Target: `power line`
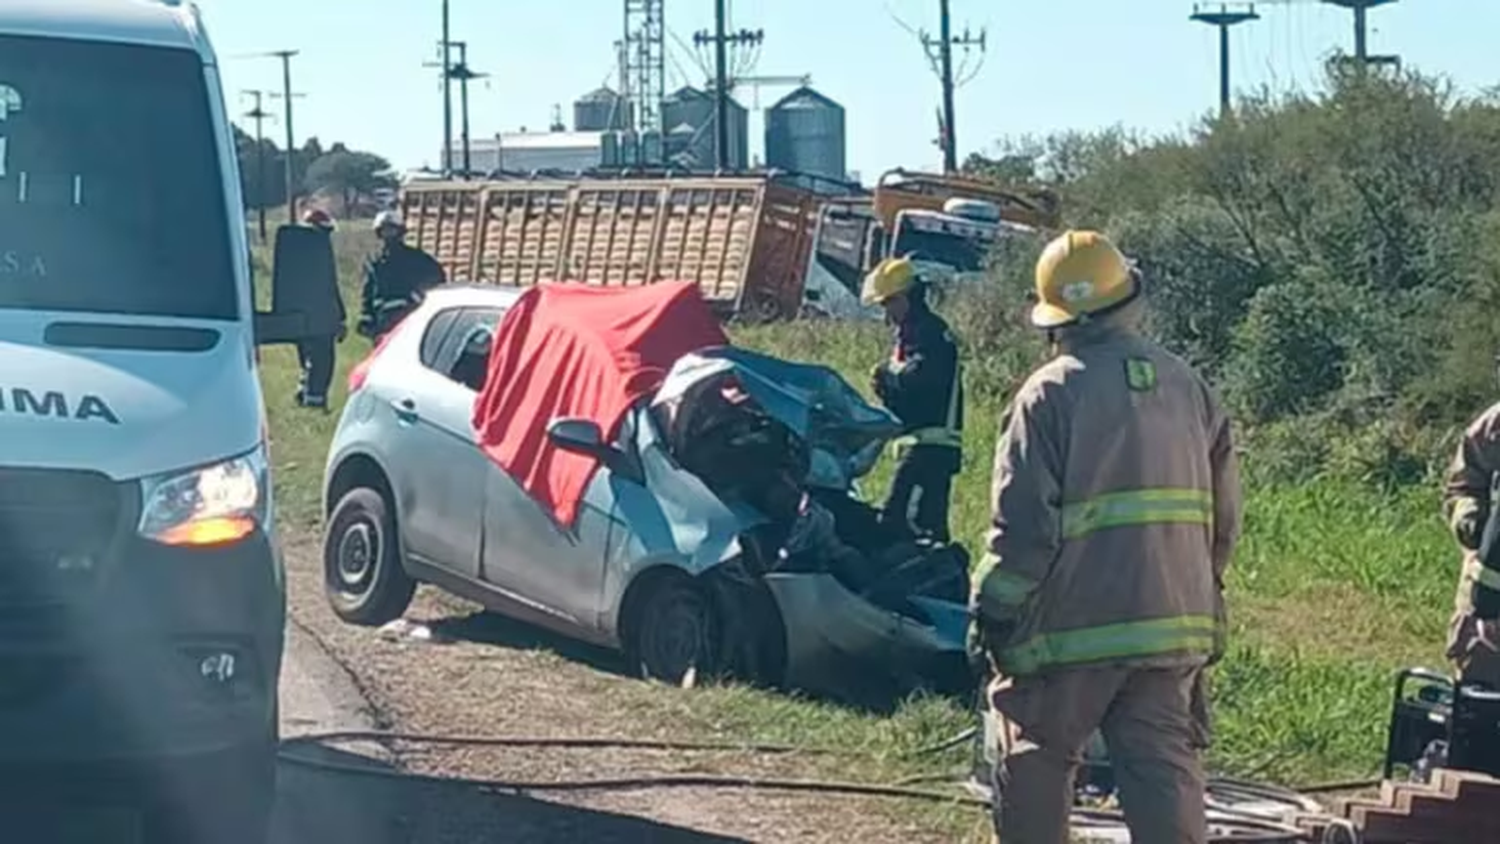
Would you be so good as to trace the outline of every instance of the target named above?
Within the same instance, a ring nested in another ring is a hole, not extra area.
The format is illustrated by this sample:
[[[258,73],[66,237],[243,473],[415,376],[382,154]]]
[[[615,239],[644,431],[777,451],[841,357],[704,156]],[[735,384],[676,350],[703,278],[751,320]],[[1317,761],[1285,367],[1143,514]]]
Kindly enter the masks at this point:
[[[1228,116],[1232,107],[1231,66],[1231,48],[1230,31],[1232,27],[1260,19],[1253,5],[1240,4],[1234,9],[1228,4],[1221,4],[1218,11],[1208,11],[1195,4],[1190,20],[1214,26],[1219,30],[1220,76],[1220,116]]]
[[[1400,57],[1396,55],[1370,55],[1368,47],[1368,11],[1378,7],[1393,4],[1399,0],[1259,0],[1263,5],[1305,5],[1313,3],[1335,6],[1349,10],[1353,17],[1354,41],[1354,51],[1351,59],[1362,71],[1372,66],[1400,66]]]
[[[293,99],[299,95],[293,94],[291,76],[291,58],[299,54],[298,50],[280,50],[268,54],[280,59],[282,64],[283,78],[284,119],[286,143],[285,174],[287,210],[288,223],[296,221],[296,196],[294,172],[295,151],[293,125]]]
[[[441,52],[444,123],[443,172],[445,177],[451,177],[453,168],[452,155],[453,148],[452,103],[451,89],[452,75],[452,66],[450,49],[451,33],[450,0],[442,0],[441,9],[441,29],[440,48]]]
[[[451,56],[450,48],[458,51],[458,60],[456,64],[449,64],[444,75],[445,84],[458,81],[460,90],[460,141],[462,148],[462,168],[463,178],[467,180],[472,174],[472,152],[470,126],[469,91],[468,84],[471,80],[488,78],[489,74],[475,71],[469,66],[467,59],[467,41],[451,41],[445,47],[444,52]],[[451,174],[451,149],[444,154]],[[433,67],[438,65],[429,63],[423,66]]]
[[[931,60],[936,49],[935,60],[942,86],[942,109],[939,141],[943,151],[945,173],[957,172],[955,116],[955,86],[952,53],[955,46],[962,47],[966,50],[977,46],[981,53],[986,49],[986,33],[982,28],[976,37],[966,27],[962,35],[954,37],[951,25],[950,0],[939,0],[940,25],[938,39],[933,39],[924,32],[918,34]],[[971,75],[962,82],[973,80]]]
[[[731,170],[728,116],[728,107],[730,92],[730,75],[728,65],[729,46],[757,46],[764,40],[764,31],[741,29],[733,33],[727,32],[728,11],[726,5],[727,0],[715,0],[715,30],[713,34],[701,31],[693,36],[697,45],[712,44],[715,50],[714,92],[716,101],[716,163],[719,170]]]
[[[1351,10],[1354,20],[1354,60],[1362,71],[1373,65],[1399,65],[1400,59],[1394,55],[1385,55],[1371,56],[1368,51],[1368,11],[1373,8],[1393,3],[1398,0],[1323,0],[1323,2]]]
[[[274,120],[274,116],[263,109],[264,90],[247,90],[242,93],[253,98],[254,107],[242,116],[254,122],[256,148],[257,176],[258,231],[262,243],[268,242],[267,218],[265,196],[267,174],[265,141],[263,131],[263,123],[267,120]]]

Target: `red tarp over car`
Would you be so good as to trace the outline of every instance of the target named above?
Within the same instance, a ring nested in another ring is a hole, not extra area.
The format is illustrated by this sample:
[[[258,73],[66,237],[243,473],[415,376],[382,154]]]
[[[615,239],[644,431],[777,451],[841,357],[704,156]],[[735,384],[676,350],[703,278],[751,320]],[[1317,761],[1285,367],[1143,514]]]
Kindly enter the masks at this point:
[[[729,344],[725,333],[693,282],[663,282],[638,287],[610,288],[571,284],[544,284],[526,291],[507,312],[496,328],[484,389],[476,400],[473,422],[482,449],[563,525],[572,525],[579,501],[597,465],[597,460],[557,449],[545,434],[552,419],[579,418],[594,421],[611,440],[631,405],[654,392],[678,358],[704,348]]]

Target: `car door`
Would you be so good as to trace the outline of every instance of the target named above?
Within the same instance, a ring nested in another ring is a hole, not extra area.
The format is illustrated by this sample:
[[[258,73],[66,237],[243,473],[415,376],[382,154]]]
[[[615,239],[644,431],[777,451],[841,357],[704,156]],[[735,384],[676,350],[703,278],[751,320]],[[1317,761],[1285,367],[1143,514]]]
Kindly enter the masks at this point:
[[[421,365],[403,373],[403,383],[391,386],[391,404],[398,421],[408,434],[397,458],[405,481],[400,491],[403,541],[409,556],[476,581],[479,577],[485,487],[490,461],[480,452],[471,422],[475,392],[454,374],[465,362],[464,347],[476,330],[492,330],[502,311],[496,308],[455,307],[436,314],[420,347]]]
[[[592,477],[572,526],[563,526],[496,463],[486,484],[485,543],[482,554],[482,576],[487,582],[542,613],[583,632],[596,632],[600,629],[606,565],[609,556],[612,527],[620,528],[615,499],[621,483],[633,483],[613,476],[607,468],[601,466]],[[622,426],[621,443],[632,441],[632,424]]]

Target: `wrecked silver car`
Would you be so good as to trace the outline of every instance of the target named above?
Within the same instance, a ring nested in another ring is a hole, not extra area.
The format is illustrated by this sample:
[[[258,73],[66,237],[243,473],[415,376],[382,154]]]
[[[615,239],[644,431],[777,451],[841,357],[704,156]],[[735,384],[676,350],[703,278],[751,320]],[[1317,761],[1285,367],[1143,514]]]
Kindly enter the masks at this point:
[[[960,547],[927,544],[884,527],[854,491],[899,426],[828,368],[792,363],[733,347],[693,285],[664,283],[625,289],[546,285],[520,293],[493,288],[438,288],[351,376],[351,392],[330,450],[325,479],[327,599],[340,617],[357,624],[383,624],[403,614],[417,581],[433,583],[498,612],[624,652],[640,673],[674,683],[720,674],[840,697],[902,694],[920,688],[965,695],[973,688],[964,648],[968,557]]]

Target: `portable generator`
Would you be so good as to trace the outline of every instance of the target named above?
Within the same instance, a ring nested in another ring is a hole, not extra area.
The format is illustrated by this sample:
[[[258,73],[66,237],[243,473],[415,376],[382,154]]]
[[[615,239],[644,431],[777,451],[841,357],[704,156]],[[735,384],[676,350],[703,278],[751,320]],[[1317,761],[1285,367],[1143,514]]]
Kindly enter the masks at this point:
[[[1445,768],[1500,777],[1500,691],[1475,683],[1465,682],[1428,669],[1412,668],[1401,671],[1395,680],[1383,772],[1384,779],[1391,780],[1399,767],[1406,770],[1408,779],[1426,782],[1435,768]]]

